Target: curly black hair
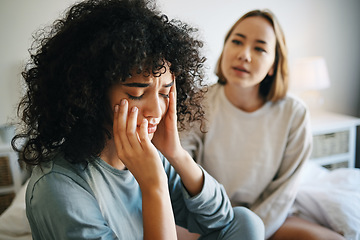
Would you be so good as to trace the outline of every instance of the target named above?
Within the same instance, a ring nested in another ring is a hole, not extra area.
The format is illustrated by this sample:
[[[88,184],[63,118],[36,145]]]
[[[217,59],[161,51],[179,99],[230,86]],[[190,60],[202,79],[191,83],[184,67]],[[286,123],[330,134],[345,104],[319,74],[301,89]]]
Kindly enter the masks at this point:
[[[203,43],[194,37],[197,30],[178,20],[170,20],[156,9],[156,3],[143,0],[88,0],[71,6],[63,18],[55,21],[52,25],[37,32],[32,46],[29,50],[31,58],[22,73],[27,85],[27,92],[18,105],[18,114],[24,124],[24,129],[12,139],[12,145],[15,151],[20,152],[20,158],[29,165],[38,165],[49,160],[52,155],[61,151],[70,162],[86,162],[95,156],[99,156],[105,145],[107,140],[111,138],[112,112],[108,95],[109,89],[114,85],[129,78],[131,72],[135,71],[150,74],[162,74],[165,65],[169,64],[171,73],[176,77],[178,122],[181,129],[185,127],[185,122],[202,121],[204,114],[200,103],[204,93],[203,70],[205,59],[200,53]]]

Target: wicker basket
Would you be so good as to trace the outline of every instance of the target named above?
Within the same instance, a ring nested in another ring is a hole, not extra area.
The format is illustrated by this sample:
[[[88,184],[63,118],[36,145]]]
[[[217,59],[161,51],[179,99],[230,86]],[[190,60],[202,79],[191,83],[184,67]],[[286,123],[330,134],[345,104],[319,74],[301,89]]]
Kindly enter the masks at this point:
[[[10,165],[9,157],[5,156],[1,156],[0,159],[0,187],[10,186],[14,183],[13,182]]]
[[[11,192],[12,193],[7,193],[3,195],[0,195],[0,214],[1,214],[9,207],[13,200],[15,196],[15,193]]]

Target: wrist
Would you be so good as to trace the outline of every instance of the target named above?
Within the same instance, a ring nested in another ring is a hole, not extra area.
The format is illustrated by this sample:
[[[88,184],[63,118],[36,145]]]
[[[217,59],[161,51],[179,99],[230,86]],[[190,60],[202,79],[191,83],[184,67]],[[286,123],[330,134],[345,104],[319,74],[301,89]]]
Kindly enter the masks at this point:
[[[167,183],[168,182],[164,183],[163,183],[155,185],[148,184],[141,187],[140,187],[143,199],[148,197],[149,198],[155,198],[161,196],[169,195],[169,191]]]
[[[175,151],[173,151],[173,155],[171,156],[165,156],[167,159],[171,164],[174,167],[179,164],[189,160],[193,161],[193,160],[190,155],[186,150],[181,147],[179,150]]]
[[[161,171],[163,172],[155,174],[153,176],[145,178],[140,181],[138,181],[138,183],[142,193],[144,194],[149,193],[154,193],[158,192],[167,191],[168,189],[168,179],[166,174],[165,171]]]

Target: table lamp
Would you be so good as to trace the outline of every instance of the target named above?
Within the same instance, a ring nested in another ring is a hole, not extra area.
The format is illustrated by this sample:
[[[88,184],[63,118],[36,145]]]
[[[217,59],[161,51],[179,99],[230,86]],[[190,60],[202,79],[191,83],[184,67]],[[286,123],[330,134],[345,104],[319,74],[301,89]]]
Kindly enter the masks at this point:
[[[330,87],[330,82],[327,68],[325,60],[323,57],[307,57],[305,58],[301,58],[296,60],[294,66],[293,71],[291,75],[292,76],[291,80],[293,85],[294,90],[299,93],[301,98],[303,99],[310,109],[316,110],[321,108],[324,102],[324,99],[319,91]]]

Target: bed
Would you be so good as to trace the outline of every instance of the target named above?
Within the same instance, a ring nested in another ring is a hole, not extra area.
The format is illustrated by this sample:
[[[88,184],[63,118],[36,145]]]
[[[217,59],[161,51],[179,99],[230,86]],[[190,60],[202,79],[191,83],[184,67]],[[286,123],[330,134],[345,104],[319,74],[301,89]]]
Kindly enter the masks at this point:
[[[304,167],[302,174],[299,191],[292,210],[294,214],[308,220],[325,226],[343,234],[347,240],[360,240],[360,169],[346,168],[335,169],[331,171],[309,161]],[[25,198],[26,182],[17,194],[11,205],[0,217],[0,239],[13,240],[32,240],[31,231],[25,213]]]
[[[25,208],[25,194],[26,190],[27,182],[26,182],[17,193],[16,196],[9,207],[1,214],[0,219],[0,240],[32,240],[30,227],[26,217]]]
[[[322,225],[344,235],[347,240],[360,240],[360,169],[354,168],[339,168],[331,171],[309,161],[304,167],[302,174],[301,183],[299,189],[293,208],[293,212],[300,217]]]

